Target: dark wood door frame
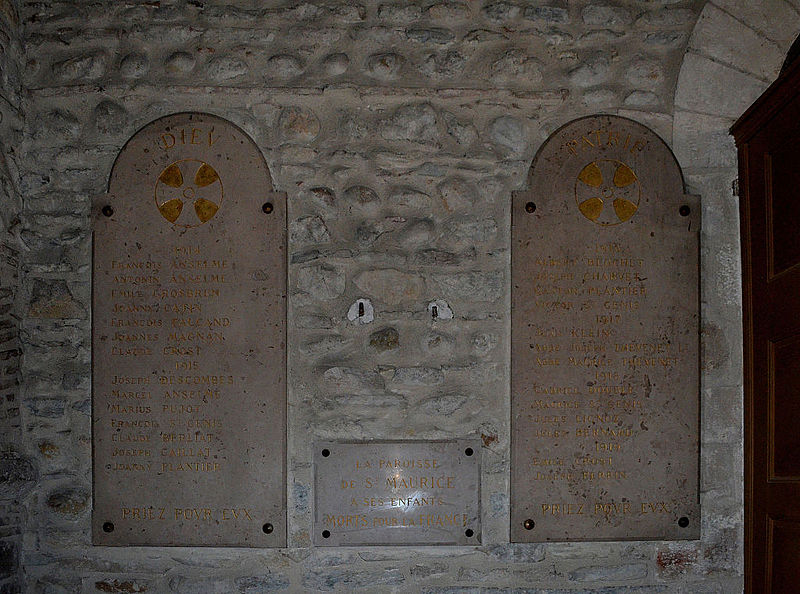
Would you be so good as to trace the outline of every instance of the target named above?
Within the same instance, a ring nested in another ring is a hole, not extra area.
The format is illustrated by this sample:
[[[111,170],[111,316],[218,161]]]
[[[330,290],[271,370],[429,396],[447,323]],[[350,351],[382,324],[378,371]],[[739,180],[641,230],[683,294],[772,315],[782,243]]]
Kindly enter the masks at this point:
[[[797,565],[797,553],[791,552],[788,557],[776,549],[799,549],[794,543],[800,543],[799,518],[786,519],[792,526],[783,533],[789,536],[773,539],[774,517],[784,517],[785,509],[775,502],[789,492],[794,499],[797,493],[794,487],[783,489],[781,478],[772,465],[775,456],[772,441],[775,414],[764,413],[773,401],[775,390],[773,355],[765,352],[764,338],[770,330],[765,329],[772,317],[763,310],[770,301],[770,291],[779,291],[772,256],[766,257],[767,252],[774,254],[772,222],[774,218],[766,203],[772,203],[772,158],[781,129],[787,134],[800,135],[800,61],[794,61],[732,127],[739,154],[740,218],[742,252],[744,367],[745,589],[747,593],[784,592],[786,587],[773,582],[773,562],[785,566]],[[800,592],[800,582],[789,582],[794,587]],[[794,318],[786,319],[787,326],[793,324]],[[800,202],[800,186],[796,192]],[[800,143],[795,150],[800,152]],[[770,335],[770,350],[773,343]]]

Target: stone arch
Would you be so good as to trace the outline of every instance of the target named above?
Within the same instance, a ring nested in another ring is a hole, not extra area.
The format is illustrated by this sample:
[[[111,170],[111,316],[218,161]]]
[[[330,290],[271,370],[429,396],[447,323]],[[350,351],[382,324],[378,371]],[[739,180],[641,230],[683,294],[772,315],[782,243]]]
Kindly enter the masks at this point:
[[[680,70],[675,93],[673,135],[675,152],[682,166],[690,170],[702,168],[736,167],[736,156],[733,141],[728,134],[729,127],[777,77],[789,49],[800,32],[800,0],[773,0],[757,2],[746,0],[713,0],[705,5],[691,35]]]

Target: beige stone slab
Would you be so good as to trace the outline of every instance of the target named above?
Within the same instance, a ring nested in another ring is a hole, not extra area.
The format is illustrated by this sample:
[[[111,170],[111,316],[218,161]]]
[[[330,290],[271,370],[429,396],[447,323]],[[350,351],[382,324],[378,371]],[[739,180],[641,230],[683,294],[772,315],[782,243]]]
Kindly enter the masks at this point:
[[[594,540],[688,539],[699,537],[698,461],[699,457],[698,262],[699,203],[695,197],[684,195],[682,174],[669,148],[645,126],[618,116],[596,116],[576,120],[556,131],[538,153],[530,170],[527,190],[514,196],[512,209],[512,388],[511,539],[516,542]]]
[[[316,546],[385,545],[476,545],[481,543],[480,484],[480,441],[475,438],[449,441],[322,442],[314,445],[314,514],[313,541]]]
[[[269,170],[258,148],[242,130],[222,119],[208,114],[182,113],[155,120],[134,135],[121,152],[112,170],[108,195],[97,198],[94,211],[92,344],[93,378],[93,543],[103,545],[144,545],[280,547],[286,544],[285,463],[286,425],[286,197],[273,191]]]

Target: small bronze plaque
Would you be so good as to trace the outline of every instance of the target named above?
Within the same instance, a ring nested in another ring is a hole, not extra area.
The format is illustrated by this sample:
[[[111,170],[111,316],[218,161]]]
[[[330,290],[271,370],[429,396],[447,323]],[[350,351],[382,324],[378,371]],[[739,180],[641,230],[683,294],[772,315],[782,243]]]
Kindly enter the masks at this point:
[[[319,442],[314,447],[315,498],[313,543],[319,546],[378,545],[473,545],[481,543],[480,492],[480,442],[476,440],[400,442]]]
[[[512,389],[511,537],[514,542],[594,540],[690,539],[699,537],[698,461],[699,457],[698,262],[699,202],[684,193],[681,170],[667,145],[649,129],[633,121],[612,115],[577,119],[554,133],[537,154],[529,173],[528,190],[514,195],[512,218]]]
[[[257,146],[243,131],[223,119],[207,114],[183,113],[156,120],[135,134],[119,155],[111,174],[109,193],[97,199],[94,210],[92,349],[93,373],[93,543],[103,545],[145,545],[281,547],[286,543],[285,479],[286,339],[286,208],[284,196],[273,192],[269,170]]]

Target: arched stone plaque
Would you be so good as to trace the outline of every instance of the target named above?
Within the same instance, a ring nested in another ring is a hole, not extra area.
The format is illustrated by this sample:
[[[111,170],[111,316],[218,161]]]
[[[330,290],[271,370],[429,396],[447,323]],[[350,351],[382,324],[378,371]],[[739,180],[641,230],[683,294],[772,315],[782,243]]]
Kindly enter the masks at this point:
[[[514,195],[512,210],[512,408],[511,539],[516,542],[588,540],[688,539],[699,537],[699,359],[698,237],[700,214],[697,198],[685,194],[681,170],[667,145],[645,126],[619,116],[594,116],[575,120],[555,132],[538,152],[529,173],[527,190]]]
[[[216,116],[199,113],[182,113],[158,119],[137,132],[119,154],[110,176],[109,193],[96,199],[94,210],[92,346],[93,376],[93,543],[104,545],[182,545],[277,547],[286,545],[285,475],[286,387],[286,195],[274,193],[268,167],[258,147],[241,129]]]

